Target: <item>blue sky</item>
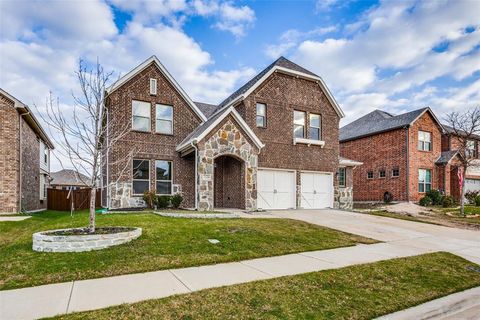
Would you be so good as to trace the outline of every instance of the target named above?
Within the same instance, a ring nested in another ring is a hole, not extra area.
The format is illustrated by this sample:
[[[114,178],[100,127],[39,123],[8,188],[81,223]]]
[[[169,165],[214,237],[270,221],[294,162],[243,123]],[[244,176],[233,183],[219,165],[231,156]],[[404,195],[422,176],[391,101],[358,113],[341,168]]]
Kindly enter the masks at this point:
[[[213,103],[218,103],[279,56],[282,55],[322,76],[347,115],[343,125],[377,108],[393,113],[399,113],[430,105],[440,118],[448,112],[480,105],[480,0],[388,1],[325,0],[321,1],[248,1],[193,0],[152,1],[92,0],[53,1],[4,0],[0,2],[0,86],[27,104],[36,104],[40,108],[51,90],[66,108],[72,103],[71,92],[77,90],[74,74],[79,58],[94,62],[98,57],[106,69],[124,74],[150,56],[155,54],[194,100]]]

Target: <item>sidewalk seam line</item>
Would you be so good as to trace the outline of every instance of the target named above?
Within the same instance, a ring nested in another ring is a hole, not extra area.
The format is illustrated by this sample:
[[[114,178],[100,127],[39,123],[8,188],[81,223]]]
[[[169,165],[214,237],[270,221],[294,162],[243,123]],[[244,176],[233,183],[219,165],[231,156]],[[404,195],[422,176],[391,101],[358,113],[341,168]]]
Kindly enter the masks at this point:
[[[191,292],[192,292],[196,291],[192,289],[183,281],[172,271],[174,270],[168,269],[169,272],[183,285]]]
[[[254,270],[255,270],[268,276],[271,276],[276,277],[276,275],[270,273],[259,269],[250,265],[244,263],[244,261],[239,261],[239,263]],[[247,259],[246,261],[248,261]]]
[[[66,309],[65,314],[67,314],[68,313],[71,300],[72,296],[75,283],[75,279],[73,282],[72,280],[72,284],[68,300]]]

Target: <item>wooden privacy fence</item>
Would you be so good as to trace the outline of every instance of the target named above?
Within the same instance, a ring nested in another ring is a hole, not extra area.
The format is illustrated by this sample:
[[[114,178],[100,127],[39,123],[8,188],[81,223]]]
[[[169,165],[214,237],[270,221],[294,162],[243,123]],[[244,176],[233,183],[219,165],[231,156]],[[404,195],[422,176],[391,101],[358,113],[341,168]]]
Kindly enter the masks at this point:
[[[71,211],[71,209],[75,210],[88,209],[90,201],[90,189],[80,189],[69,191],[71,190],[55,189],[49,188],[47,191],[47,206],[49,210]],[[97,189],[96,194],[96,207],[101,207],[101,194],[100,189]]]

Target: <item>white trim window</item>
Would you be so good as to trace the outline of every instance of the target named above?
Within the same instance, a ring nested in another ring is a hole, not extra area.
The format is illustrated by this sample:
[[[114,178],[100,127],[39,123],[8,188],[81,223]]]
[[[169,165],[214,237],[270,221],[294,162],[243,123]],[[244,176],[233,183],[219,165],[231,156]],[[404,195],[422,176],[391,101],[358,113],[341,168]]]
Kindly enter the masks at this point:
[[[305,112],[294,110],[294,137],[297,138],[305,138]]]
[[[338,173],[338,179],[339,187],[346,187],[346,168],[344,167],[340,167]]]
[[[368,171],[367,174],[367,179],[369,180],[374,179],[374,172],[372,171]]]
[[[256,103],[256,126],[259,127],[265,128],[266,126],[266,105],[262,103]]]
[[[172,193],[173,180],[172,179],[172,162],[163,160],[155,160],[156,182],[156,194],[161,195],[171,195]]]
[[[400,169],[398,168],[393,168],[392,171],[391,176],[394,177],[399,177],[400,175]]]
[[[474,140],[467,140],[466,143],[466,147],[465,154],[467,158],[476,158],[476,141]]]
[[[432,140],[431,133],[429,132],[422,131],[418,131],[418,150],[425,151],[432,151]]]
[[[419,192],[421,193],[425,193],[430,191],[431,189],[431,185],[432,175],[431,170],[427,169],[419,169]]]
[[[310,124],[309,131],[309,138],[315,140],[321,140],[321,116],[318,114],[309,114],[309,126]]]
[[[144,191],[149,191],[150,187],[150,161],[142,159],[133,159],[132,165],[133,163],[132,186],[132,195],[143,195]]]
[[[150,132],[151,130],[151,104],[147,102],[142,101],[132,100],[132,129],[137,131]]]
[[[150,79],[149,83],[150,87],[150,94],[152,95],[156,95],[157,93],[157,79],[151,78]]]
[[[386,170],[384,169],[380,169],[379,172],[379,178],[386,178]]]
[[[156,104],[156,131],[157,133],[166,134],[173,134],[173,107],[168,105]]]

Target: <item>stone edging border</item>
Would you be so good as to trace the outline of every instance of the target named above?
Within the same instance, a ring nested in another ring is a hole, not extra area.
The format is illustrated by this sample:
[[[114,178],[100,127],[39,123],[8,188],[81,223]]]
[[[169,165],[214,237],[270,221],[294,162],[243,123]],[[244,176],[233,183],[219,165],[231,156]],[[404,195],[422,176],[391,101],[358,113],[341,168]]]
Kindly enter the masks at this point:
[[[155,214],[165,217],[182,218],[186,218],[207,219],[217,218],[221,219],[240,218],[240,215],[235,213],[218,213],[214,214],[214,213],[210,214],[194,213],[176,213],[158,212],[154,211]]]
[[[43,231],[35,233],[32,235],[33,241],[32,248],[34,251],[45,252],[80,252],[103,249],[129,242],[139,237],[142,233],[142,228],[134,228],[134,230],[116,233],[108,234],[78,235],[70,235],[66,236],[62,235],[47,235],[46,233],[57,231],[70,230],[68,229],[62,229]]]

